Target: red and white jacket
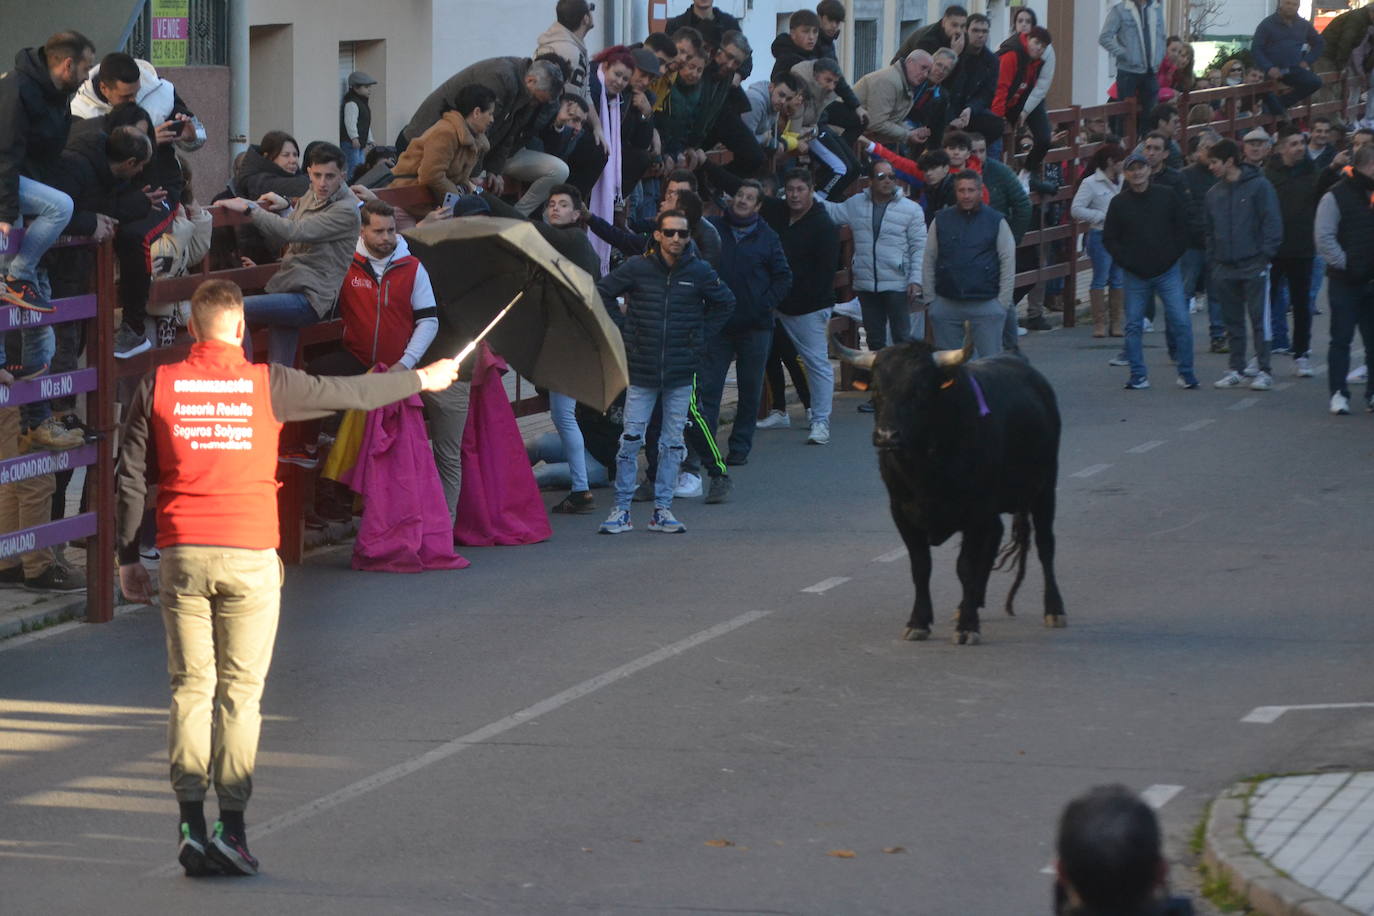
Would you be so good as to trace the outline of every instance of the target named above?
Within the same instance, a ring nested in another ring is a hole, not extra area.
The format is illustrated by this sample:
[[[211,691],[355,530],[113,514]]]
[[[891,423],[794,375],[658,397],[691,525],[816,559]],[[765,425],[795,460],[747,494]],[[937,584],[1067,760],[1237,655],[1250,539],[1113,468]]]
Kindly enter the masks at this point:
[[[339,312],[344,325],[343,346],[368,368],[378,363],[413,368],[433,341],[438,329],[436,302],[427,272],[416,257],[410,254],[404,238],[397,238],[397,249],[387,258],[379,259],[372,256],[360,237],[339,296]]]

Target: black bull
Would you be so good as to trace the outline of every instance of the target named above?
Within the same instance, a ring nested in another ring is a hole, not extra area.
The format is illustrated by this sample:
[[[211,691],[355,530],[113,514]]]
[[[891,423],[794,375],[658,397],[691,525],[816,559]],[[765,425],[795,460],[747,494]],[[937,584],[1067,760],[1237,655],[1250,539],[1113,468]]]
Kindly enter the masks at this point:
[[[956,532],[964,534],[956,567],[962,586],[956,639],[960,644],[980,641],[979,609],[985,604],[987,582],[994,567],[1011,561],[1017,573],[1006,603],[1007,614],[1024,576],[1032,529],[1044,576],[1045,625],[1064,627],[1064,608],[1053,570],[1055,544],[1053,530],[1061,422],[1053,389],[1047,380],[1018,355],[1005,354],[969,362],[970,351],[934,351],[925,341],[910,341],[872,354],[839,347],[843,359],[872,370],[875,405],[874,440],[893,518],[908,550],[916,596],[904,638],[922,641],[930,635],[933,617],[930,589],[931,545],[940,545]],[[1002,512],[1013,516],[1012,537],[998,559],[1003,531]]]

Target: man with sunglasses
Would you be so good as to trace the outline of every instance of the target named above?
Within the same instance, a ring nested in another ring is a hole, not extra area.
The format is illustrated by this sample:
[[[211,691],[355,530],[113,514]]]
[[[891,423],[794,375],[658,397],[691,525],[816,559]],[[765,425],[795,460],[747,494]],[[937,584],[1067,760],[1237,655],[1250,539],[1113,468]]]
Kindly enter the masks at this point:
[[[662,402],[663,417],[650,532],[683,533],[686,527],[672,515],[671,505],[685,449],[683,434],[696,371],[703,364],[705,342],[720,333],[734,310],[735,297],[709,264],[695,256],[689,246],[691,231],[687,213],[671,208],[660,213],[655,222],[654,251],[630,259],[596,284],[608,310],[624,334],[629,378],[616,474],[616,505],[598,530],[606,535],[632,531],[630,512],[637,474],[637,458],[656,404]],[[624,298],[623,313],[616,299]]]

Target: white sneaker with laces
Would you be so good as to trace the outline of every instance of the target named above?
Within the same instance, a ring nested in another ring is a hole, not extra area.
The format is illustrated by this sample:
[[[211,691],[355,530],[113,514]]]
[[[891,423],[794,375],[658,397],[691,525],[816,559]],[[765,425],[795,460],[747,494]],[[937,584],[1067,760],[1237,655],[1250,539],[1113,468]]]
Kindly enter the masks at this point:
[[[1256,391],[1267,391],[1272,389],[1273,383],[1270,373],[1265,371],[1259,371],[1250,383],[1249,388]]]
[[[778,410],[772,410],[766,418],[757,422],[756,428],[761,429],[784,429],[790,427],[790,418],[786,412]]]
[[[695,473],[685,472],[680,472],[674,494],[674,498],[691,498],[703,496],[703,487],[701,477]]]
[[[1258,361],[1256,357],[1251,357],[1246,366],[1242,371],[1243,375],[1248,378],[1255,378],[1259,373]]]
[[[1347,382],[1363,382],[1367,380],[1367,375],[1368,369],[1367,365],[1363,365],[1347,373]]]
[[[815,420],[812,424],[810,434],[807,440],[807,444],[816,444],[821,445],[828,444],[830,440],[830,431],[828,421],[822,420]]]
[[[1233,370],[1228,372],[1222,377],[1214,383],[1214,387],[1220,389],[1235,388],[1242,387],[1245,383],[1245,379],[1240,373]]]
[[[1349,415],[1349,401],[1347,397],[1340,392],[1336,392],[1331,395],[1329,410],[1332,415]]]
[[[1311,367],[1309,358],[1305,356],[1300,356],[1295,359],[1294,369],[1293,373],[1296,377],[1309,378],[1313,377],[1314,373]]]
[[[1148,318],[1142,318],[1142,328],[1143,332],[1148,333],[1153,332],[1155,328],[1153,322]]]

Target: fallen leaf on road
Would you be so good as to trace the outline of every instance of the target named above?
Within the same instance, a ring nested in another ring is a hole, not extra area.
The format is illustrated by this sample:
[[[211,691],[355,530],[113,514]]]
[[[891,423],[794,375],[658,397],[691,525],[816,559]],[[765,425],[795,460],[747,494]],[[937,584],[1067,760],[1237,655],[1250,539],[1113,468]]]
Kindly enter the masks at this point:
[[[732,841],[724,839],[713,839],[705,842],[705,845],[709,847],[718,848],[730,847],[735,845]]]
[[[856,857],[856,853],[851,850],[840,849],[838,850],[832,850],[827,853],[828,856],[839,858],[851,859]]]
[[[900,846],[884,847],[881,851],[886,854],[898,854],[905,853],[906,851],[905,847]]]

